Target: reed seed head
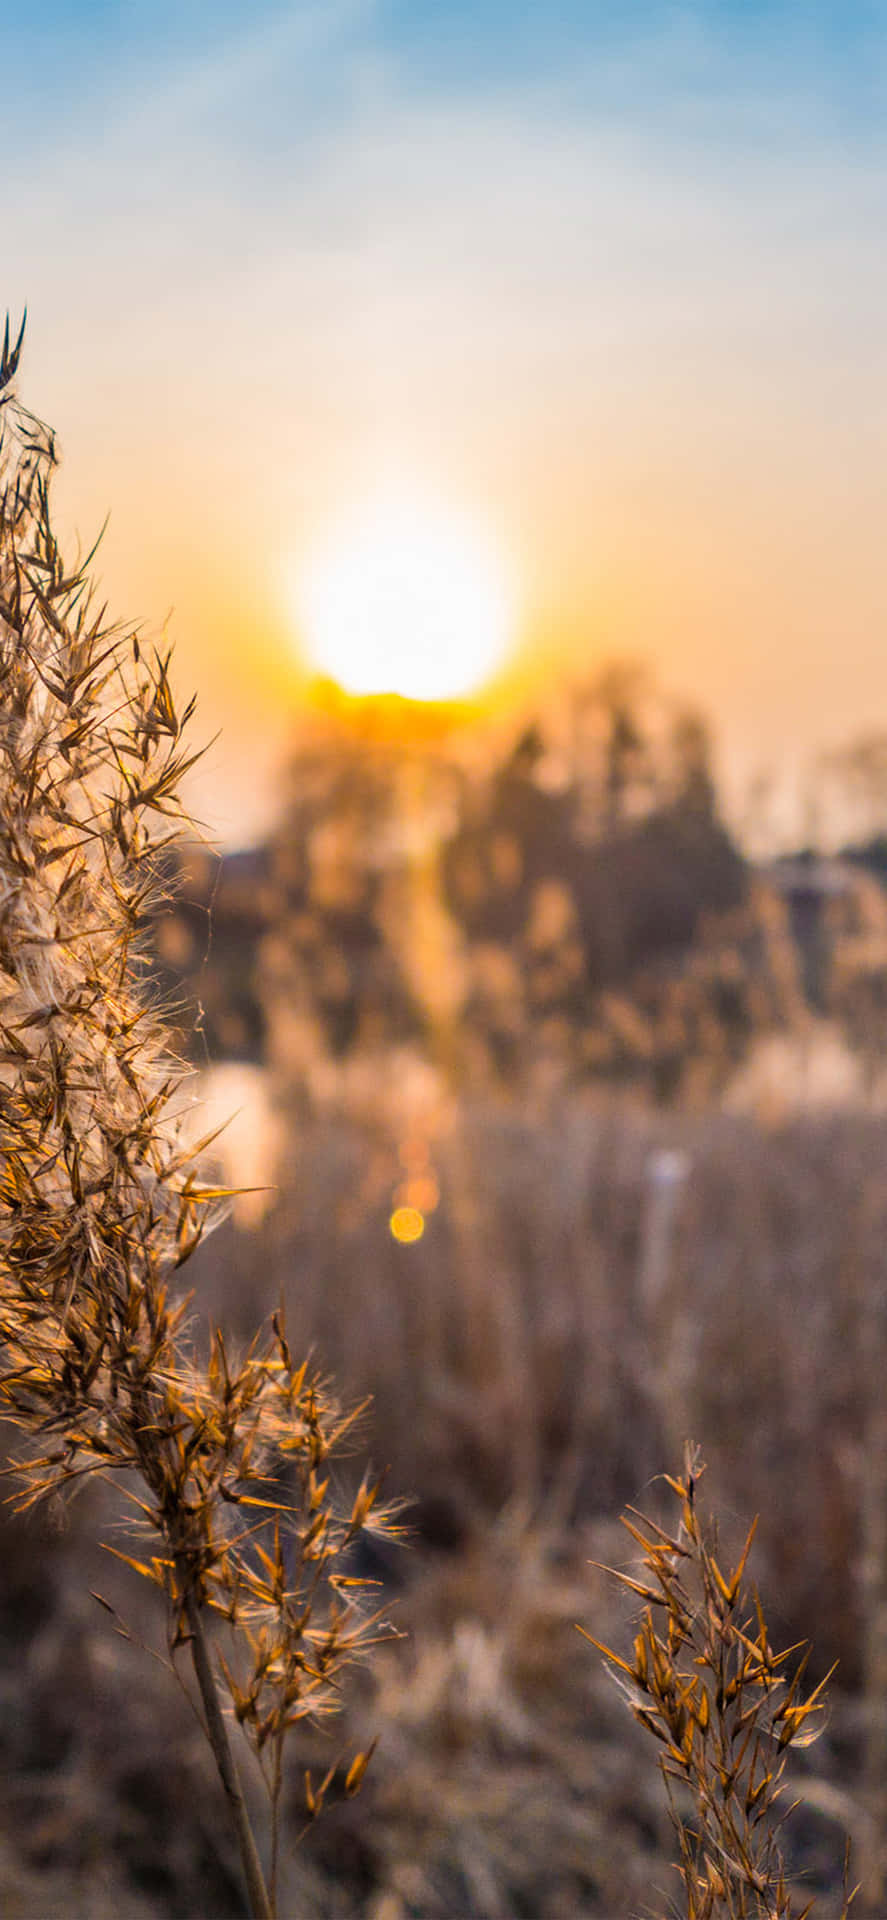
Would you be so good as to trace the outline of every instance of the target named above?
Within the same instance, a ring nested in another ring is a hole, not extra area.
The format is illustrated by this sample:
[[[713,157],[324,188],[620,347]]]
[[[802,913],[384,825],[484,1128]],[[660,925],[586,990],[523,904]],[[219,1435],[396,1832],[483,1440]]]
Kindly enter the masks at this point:
[[[324,1387],[290,1352],[282,1316],[235,1362],[217,1331],[205,1367],[189,1345],[183,1303],[170,1291],[170,1276],[193,1252],[226,1196],[200,1179],[178,1128],[185,1069],[173,1054],[144,978],[145,923],[163,893],[170,847],[188,826],[179,785],[197,756],[183,740],[194,702],[179,711],[171,685],[169,655],[145,646],[134,631],[108,626],[90,591],[87,562],[72,569],[63,561],[50,521],[53,436],[18,405],[13,387],[22,339],[11,345],[8,325],[0,365],[0,1410],[20,1430],[20,1505],[68,1490],[84,1475],[124,1476],[147,1547],[125,1559],[167,1596],[172,1647],[192,1636],[195,1607],[227,1623],[233,1647],[223,1669],[236,1717],[259,1755],[300,1719],[334,1707],[341,1670],[379,1626],[367,1622],[348,1556],[357,1533],[384,1521],[378,1484],[364,1483],[352,1508],[337,1510],[325,1464],[349,1427]]]

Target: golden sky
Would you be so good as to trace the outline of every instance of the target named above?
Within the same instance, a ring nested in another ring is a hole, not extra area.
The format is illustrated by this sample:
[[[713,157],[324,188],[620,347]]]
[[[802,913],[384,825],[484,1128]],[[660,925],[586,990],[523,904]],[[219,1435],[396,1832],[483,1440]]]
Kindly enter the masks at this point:
[[[224,5],[74,7],[45,1],[13,35],[21,82],[3,131],[5,178],[14,180],[2,303],[30,313],[21,397],[56,427],[64,460],[57,491],[63,527],[88,545],[110,509],[98,570],[113,612],[159,630],[168,614],[182,693],[198,690],[202,731],[218,731],[195,797],[211,828],[229,843],[246,840],[270,821],[285,744],[305,701],[294,584],[323,531],[389,473],[489,528],[511,567],[524,663],[643,656],[666,686],[709,711],[733,794],[761,766],[791,771],[818,748],[887,722],[885,491],[885,10],[877,5],[665,5],[431,8],[361,0],[240,10]]]

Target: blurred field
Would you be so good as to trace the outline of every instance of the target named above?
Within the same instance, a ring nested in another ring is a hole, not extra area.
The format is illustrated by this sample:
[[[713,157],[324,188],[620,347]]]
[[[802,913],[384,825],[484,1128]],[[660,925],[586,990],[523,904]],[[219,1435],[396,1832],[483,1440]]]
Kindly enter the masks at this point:
[[[282,1300],[294,1349],[311,1352],[347,1404],[369,1402],[354,1437],[354,1475],[369,1457],[408,1506],[409,1542],[360,1555],[400,1633],[346,1689],[339,1725],[300,1736],[287,1781],[289,1836],[304,1826],[304,1766],[323,1770],[379,1733],[379,1748],[357,1801],[338,1800],[287,1859],[280,1913],[304,1920],[602,1920],[675,1910],[675,1845],[652,1745],[634,1724],[576,1623],[617,1647],[628,1638],[632,1610],[596,1563],[631,1567],[634,1547],[617,1522],[626,1502],[655,1512],[688,1436],[701,1444],[727,1556],[761,1514],[753,1567],[775,1643],[813,1639],[812,1677],[839,1663],[827,1731],[792,1778],[805,1803],[787,1829],[792,1867],[823,1920],[838,1916],[846,1835],[869,1877],[860,1915],[884,1911],[868,1871],[885,1818],[879,1729],[887,1695],[887,1433],[882,1405],[887,1349],[887,1120],[883,1099],[887,907],[875,864],[817,857],[752,868],[719,821],[704,732],[684,718],[655,750],[614,682],[591,704],[593,749],[530,730],[481,776],[445,754],[426,766],[384,737],[302,749],[276,840],[226,863],[195,849],[177,871],[174,903],[152,930],[154,974],[200,1073],[196,1133],[241,1110],[207,1159],[247,1192],[186,1269],[197,1340],[218,1319],[236,1345]],[[215,1781],[191,1710],[140,1643],[157,1638],[150,1604],[92,1542],[115,1513],[85,1494],[67,1512],[3,1524],[0,1667],[7,1790],[0,1816],[3,1911],[9,1918],[234,1915],[241,1897]],[[136,1643],[127,1645],[89,1590],[118,1608]]]
[[[226,1224],[198,1255],[195,1304],[245,1336],[265,1308],[284,1296],[291,1332],[336,1376],[345,1399],[374,1397],[360,1442],[412,1503],[413,1543],[373,1563],[406,1638],[383,1651],[347,1707],[353,1734],[382,1736],[369,1783],[356,1803],[326,1816],[301,1850],[284,1912],[374,1915],[612,1915],[665,1910],[672,1842],[654,1762],[574,1622],[603,1637],[624,1635],[629,1612],[590,1560],[629,1565],[631,1544],[615,1523],[622,1502],[656,1506],[656,1478],[691,1433],[702,1441],[727,1545],[761,1512],[756,1571],[774,1635],[783,1643],[812,1634],[816,1675],[840,1659],[829,1733],[808,1757],[816,1779],[806,1812],[793,1822],[799,1868],[837,1895],[845,1824],[862,1828],[859,1787],[866,1635],[865,1512],[873,1337],[879,1337],[887,1255],[887,1121],[862,1113],[800,1118],[774,1131],[726,1113],[653,1115],[587,1096],[560,1099],[534,1120],[498,1105],[465,1105],[434,1149],[442,1202],[420,1242],[399,1246],[387,1230],[394,1143],[340,1117],[307,1121],[285,1142],[277,1201],[257,1230]],[[19,1710],[6,1719],[8,1914],[236,1912],[236,1883],[196,1728],[144,1654],[113,1639],[87,1588],[116,1593],[128,1619],[134,1599],[98,1562],[88,1512],[76,1506],[59,1540],[7,1522],[4,1688]]]

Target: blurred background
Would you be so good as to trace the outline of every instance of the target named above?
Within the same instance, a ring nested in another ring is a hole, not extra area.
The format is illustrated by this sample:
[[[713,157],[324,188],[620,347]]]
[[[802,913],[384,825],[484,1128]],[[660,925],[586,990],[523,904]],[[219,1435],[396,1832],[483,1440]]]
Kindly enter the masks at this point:
[[[372,1398],[356,1443],[409,1502],[410,1542],[367,1565],[403,1633],[354,1684],[340,1729],[309,1737],[302,1764],[381,1734],[364,1793],[330,1812],[289,1863],[285,1911],[337,1920],[542,1920],[668,1911],[674,1843],[655,1763],[575,1622],[621,1645],[631,1613],[595,1562],[631,1564],[620,1507],[656,1508],[689,1435],[701,1443],[727,1554],[760,1512],[755,1571],[775,1644],[812,1637],[814,1678],[839,1659],[827,1730],[794,1781],[805,1802],[789,1828],[793,1870],[823,1916],[837,1914],[847,1835],[870,1917],[887,1910],[880,1866],[887,1819],[887,676],[883,534],[887,8],[877,3],[463,5],[371,0],[241,8],[39,1],[4,29],[5,304],[30,310],[21,397],[59,432],[58,528],[68,551],[86,551],[112,508],[94,566],[99,594],[164,649],[210,743],[187,794],[198,825],[169,868],[170,902],[150,931],[150,975],[193,1070],[194,1139],[226,1119],[212,1161],[241,1193],[188,1272],[196,1307],[242,1340],[283,1297],[290,1331],[352,1402]],[[96,1585],[147,1640],[154,1624],[92,1545],[102,1503],[83,1496],[66,1519],[3,1523],[0,1660],[6,1799],[0,1813],[0,1879],[10,1916],[238,1913],[237,1876],[196,1725],[140,1648],[122,1645],[88,1593]]]

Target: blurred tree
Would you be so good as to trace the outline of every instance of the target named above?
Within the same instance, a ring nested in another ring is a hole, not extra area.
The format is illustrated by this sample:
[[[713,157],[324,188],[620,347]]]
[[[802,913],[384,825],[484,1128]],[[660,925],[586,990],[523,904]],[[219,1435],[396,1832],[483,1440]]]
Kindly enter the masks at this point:
[[[731,1072],[756,1033],[800,1004],[784,921],[750,890],[750,872],[720,817],[708,730],[697,713],[661,700],[636,669],[611,669],[552,701],[484,766],[474,757],[412,714],[379,715],[373,707],[313,722],[294,753],[282,819],[265,862],[265,926],[257,974],[268,1057],[281,1088],[339,1098],[360,1064],[376,1073],[395,1054],[435,1073],[441,1083],[523,1085],[541,1069],[562,1078],[616,1073],[666,1097],[679,1093],[689,1078],[709,1087]]]
[[[656,776],[650,744],[641,720],[641,697],[644,686],[644,671],[632,662],[616,662],[607,666],[592,687],[592,697],[600,705],[606,725],[605,769],[604,782],[606,827],[612,832],[632,809],[631,800],[636,793],[642,802],[651,800],[656,788]]]
[[[345,739],[306,744],[294,757],[289,775],[289,797],[272,846],[272,877],[276,895],[273,928],[265,942],[261,965],[261,991],[270,1014],[272,1050],[289,1036],[296,1039],[300,1055],[292,1066],[305,1066],[304,1048],[314,1057],[339,1059],[363,1044],[411,1038],[422,1031],[422,1012],[411,990],[396,937],[392,937],[392,895],[397,893],[408,858],[408,830],[398,811],[398,769],[393,755],[380,753],[371,742]]]
[[[713,821],[717,809],[716,792],[711,763],[711,742],[709,730],[703,718],[691,710],[681,710],[674,719],[671,732],[671,749],[674,763],[675,799],[677,805]]]

